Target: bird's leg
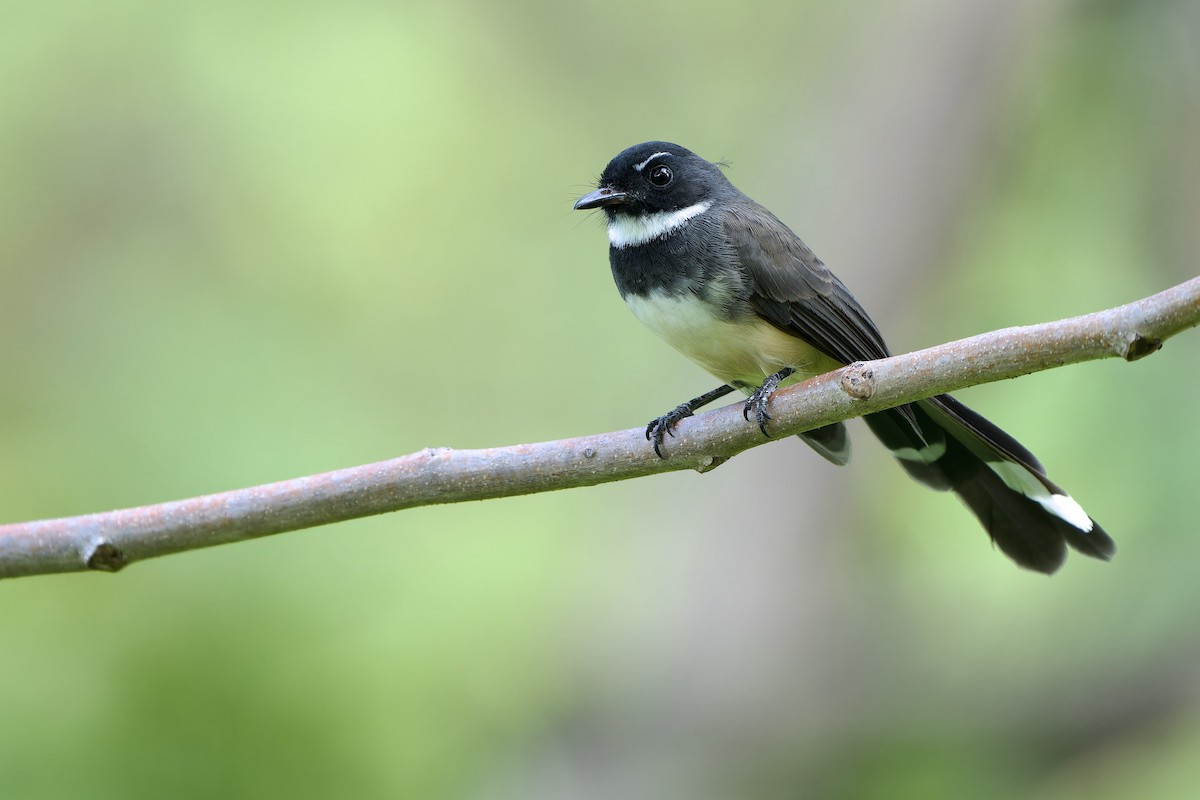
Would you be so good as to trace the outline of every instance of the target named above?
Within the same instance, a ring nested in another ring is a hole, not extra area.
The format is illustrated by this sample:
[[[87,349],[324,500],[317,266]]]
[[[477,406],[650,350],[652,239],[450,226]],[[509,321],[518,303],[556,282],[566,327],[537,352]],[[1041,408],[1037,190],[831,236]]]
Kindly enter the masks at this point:
[[[649,423],[646,428],[646,438],[653,442],[654,451],[661,458],[665,458],[661,450],[661,446],[666,435],[674,436],[672,429],[680,420],[692,416],[695,410],[734,391],[734,387],[727,385],[723,385],[701,396],[680,405],[666,414],[657,418]]]
[[[770,397],[782,381],[794,374],[794,368],[787,367],[767,377],[760,386],[751,393],[745,404],[743,411],[744,418],[749,421],[751,411],[753,410],[757,424],[765,437],[771,438],[766,428],[766,422],[771,419],[766,409]]]

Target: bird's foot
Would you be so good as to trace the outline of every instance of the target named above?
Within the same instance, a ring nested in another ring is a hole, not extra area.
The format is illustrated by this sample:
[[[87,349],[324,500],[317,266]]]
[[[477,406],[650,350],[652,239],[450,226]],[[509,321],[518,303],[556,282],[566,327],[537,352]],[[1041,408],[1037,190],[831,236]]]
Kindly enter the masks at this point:
[[[670,435],[673,439],[674,435],[672,428],[682,419],[693,416],[694,410],[690,403],[683,403],[668,413],[657,418],[649,423],[646,428],[646,439],[653,442],[654,451],[659,458],[665,458],[661,449],[665,436]]]
[[[767,377],[760,386],[751,393],[744,406],[743,411],[744,418],[749,422],[751,412],[754,413],[755,420],[764,436],[768,438],[772,438],[765,425],[771,418],[767,411],[767,406],[771,396],[778,387],[781,382],[791,376],[796,371],[792,368],[786,368]]]

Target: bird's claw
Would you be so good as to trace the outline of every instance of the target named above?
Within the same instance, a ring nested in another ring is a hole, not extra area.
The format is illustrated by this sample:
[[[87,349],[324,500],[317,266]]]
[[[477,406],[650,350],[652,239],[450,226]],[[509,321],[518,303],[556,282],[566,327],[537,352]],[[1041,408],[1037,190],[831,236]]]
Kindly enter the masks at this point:
[[[755,421],[765,438],[772,438],[766,427],[766,423],[772,419],[766,409],[771,395],[777,387],[764,385],[753,392],[744,404],[743,415],[746,420],[750,422],[750,414],[753,410]]]
[[[786,368],[766,378],[762,384],[750,394],[743,408],[743,417],[750,422],[750,414],[753,410],[756,423],[765,438],[773,438],[767,430],[766,423],[772,419],[767,410],[767,406],[773,393],[777,389],[781,382],[791,376],[795,371],[791,368]]]
[[[668,435],[674,438],[673,428],[678,422],[687,417],[693,416],[693,409],[686,403],[648,423],[645,434],[647,440],[652,441],[654,451],[659,458],[665,458],[661,448],[665,438]]]

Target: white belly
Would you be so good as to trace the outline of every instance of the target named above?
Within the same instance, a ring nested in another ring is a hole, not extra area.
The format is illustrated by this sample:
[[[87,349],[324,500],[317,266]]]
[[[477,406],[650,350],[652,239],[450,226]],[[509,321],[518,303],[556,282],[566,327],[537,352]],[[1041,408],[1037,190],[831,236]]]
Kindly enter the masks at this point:
[[[645,297],[627,296],[626,302],[633,314],[663,340],[724,382],[757,386],[766,377],[786,367],[794,368],[798,373],[794,381],[836,368],[838,364],[797,338],[756,317],[743,322],[733,322],[711,312],[710,307],[690,292],[679,296],[670,296],[660,290]]]

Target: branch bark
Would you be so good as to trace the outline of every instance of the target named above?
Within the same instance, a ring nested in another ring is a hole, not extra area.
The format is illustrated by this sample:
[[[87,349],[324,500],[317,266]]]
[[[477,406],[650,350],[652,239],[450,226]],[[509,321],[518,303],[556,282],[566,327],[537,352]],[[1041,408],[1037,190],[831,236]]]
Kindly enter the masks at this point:
[[[658,459],[646,441],[643,427],[578,438],[478,450],[428,449],[387,461],[201,497],[108,512],[0,526],[0,578],[84,570],[115,571],[134,561],[419,506],[487,499],[598,484],[682,469],[709,471],[740,452],[768,441],[742,418],[741,402],[683,420],[664,446],[666,459]],[[1001,330],[882,360],[857,363],[776,392],[771,401],[773,435],[780,437],[946,392],[1073,363],[1115,356],[1132,361],[1155,352],[1168,337],[1200,324],[1200,277],[1125,306],[1056,322]]]

